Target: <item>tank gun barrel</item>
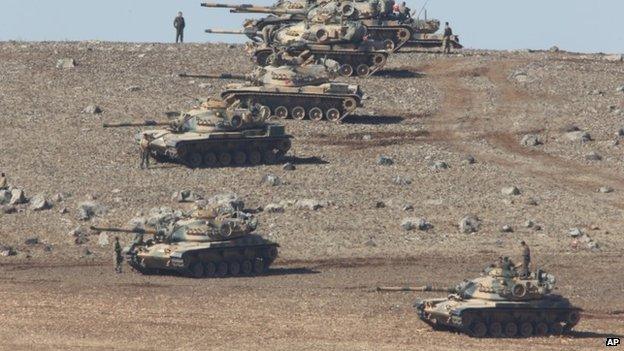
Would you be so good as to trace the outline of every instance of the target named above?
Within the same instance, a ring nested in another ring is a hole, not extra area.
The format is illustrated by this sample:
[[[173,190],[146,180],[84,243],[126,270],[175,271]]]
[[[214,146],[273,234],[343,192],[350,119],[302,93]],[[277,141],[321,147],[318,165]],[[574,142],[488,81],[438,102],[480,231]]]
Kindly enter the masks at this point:
[[[230,73],[218,74],[204,74],[200,75],[198,74],[194,74],[180,73],[178,77],[187,78],[212,79],[224,79],[245,80],[249,80],[249,79],[246,75],[228,74]]]
[[[147,120],[143,122],[132,122],[110,123],[104,123],[101,125],[105,128],[110,128],[131,127],[155,126],[165,126],[170,124],[170,122],[160,122],[152,120]]]
[[[152,230],[138,229],[127,229],[117,228],[101,227],[91,226],[90,229],[95,231],[102,232],[123,233],[147,234],[156,235],[158,234],[157,231]]]
[[[453,293],[457,290],[454,288],[447,288],[437,287],[430,285],[415,287],[406,286],[402,287],[392,286],[380,286],[375,289],[379,292],[442,292]]]
[[[249,31],[245,30],[233,30],[213,29],[207,29],[206,28],[205,33],[214,34],[224,34],[243,35],[248,35],[249,33]]]
[[[201,4],[202,7],[215,8],[229,8],[231,13],[262,13],[280,15],[292,14],[293,15],[305,15],[307,10],[301,9],[286,9],[270,7],[255,6],[250,4],[246,4],[234,5],[219,3],[208,3],[206,2]]]

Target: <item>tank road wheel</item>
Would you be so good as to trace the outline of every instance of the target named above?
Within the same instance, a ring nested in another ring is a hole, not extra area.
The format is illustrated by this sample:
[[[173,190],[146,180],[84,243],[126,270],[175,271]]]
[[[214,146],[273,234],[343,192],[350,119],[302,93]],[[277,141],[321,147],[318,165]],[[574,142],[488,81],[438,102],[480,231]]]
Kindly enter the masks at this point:
[[[228,272],[228,266],[227,262],[219,262],[217,266],[217,271],[216,273],[218,277],[223,277],[227,276]]]
[[[409,39],[410,37],[410,31],[407,31],[409,30],[402,28],[404,29],[400,29],[397,35],[400,41],[405,41]]]
[[[187,159],[188,165],[194,168],[200,167],[203,161],[201,154],[197,152],[192,152],[188,155]]]
[[[316,121],[321,121],[324,117],[323,112],[320,108],[316,107],[315,107],[311,109],[310,110],[308,113],[310,119]]]
[[[530,337],[533,333],[533,327],[531,323],[529,322],[524,322],[520,324],[519,332],[521,336],[526,338]]]
[[[208,167],[212,167],[216,166],[218,161],[217,157],[214,153],[210,152],[208,152],[204,154],[203,158],[203,162],[204,166]]]
[[[503,328],[500,322],[491,322],[489,326],[489,335],[495,338],[498,338],[502,336],[503,332]]]
[[[357,104],[355,99],[351,98],[348,98],[343,101],[343,106],[345,110],[345,111],[349,111],[349,112],[354,110],[357,108]]]
[[[548,332],[549,329],[547,324],[543,322],[538,322],[535,326],[534,331],[535,329],[535,335],[538,336],[545,336]]]
[[[303,107],[299,106],[293,108],[291,114],[294,119],[300,120],[304,120],[306,116],[305,110]]]
[[[270,118],[271,114],[271,111],[269,107],[267,106],[261,106],[258,113],[258,118],[262,120],[266,120]]]
[[[261,258],[257,258],[254,260],[253,267],[253,273],[259,275],[264,273],[266,269],[266,266],[264,260]]]
[[[368,65],[364,64],[361,64],[357,66],[357,72],[358,76],[363,77],[368,76],[370,72],[370,69]]]
[[[245,153],[241,151],[236,151],[234,154],[234,162],[235,164],[240,166],[245,164],[247,160],[247,157]]]
[[[285,154],[291,149],[292,143],[290,139],[282,139],[277,145],[277,149],[278,149],[280,153]]]
[[[219,163],[223,166],[229,166],[232,160],[232,156],[227,152],[221,152],[218,157],[219,161]]]
[[[251,261],[249,260],[243,260],[241,264],[241,273],[244,275],[250,275],[253,271],[253,265]]]
[[[344,77],[348,77],[352,76],[354,71],[352,66],[348,64],[343,64],[339,69],[339,74]]]
[[[340,121],[341,115],[340,111],[339,110],[335,108],[332,108],[326,111],[326,117],[329,121],[336,122]]]
[[[233,276],[237,276],[239,275],[241,271],[241,267],[239,263],[236,261],[232,261],[229,265],[229,270],[231,275]]]
[[[482,338],[486,336],[488,330],[486,324],[482,321],[477,319],[473,324],[471,328],[470,329],[471,336],[475,337],[476,338]]]
[[[559,335],[562,333],[563,329],[563,328],[560,322],[555,322],[549,325],[549,333],[555,335]]]
[[[289,118],[288,109],[284,106],[278,106],[275,110],[275,114],[278,118],[283,119],[287,119]]]
[[[505,324],[504,329],[504,333],[505,337],[512,338],[516,336],[518,332],[518,327],[516,323],[514,322],[509,322]]]
[[[389,51],[390,51],[394,50],[395,46],[395,42],[390,39],[387,39],[383,41],[384,48]]]
[[[260,164],[262,160],[262,156],[260,152],[256,150],[253,150],[249,152],[248,157],[250,164],[255,165],[256,165]]]
[[[190,271],[191,277],[199,279],[204,277],[204,273],[205,273],[204,269],[204,265],[200,262],[193,262],[190,267]]]
[[[385,56],[382,54],[375,54],[373,57],[373,62],[375,66],[379,67],[385,65],[386,61],[386,56]]]
[[[217,271],[217,266],[212,262],[206,262],[204,265],[204,275],[207,277],[214,277]]]
[[[570,311],[566,317],[564,329],[565,330],[567,331],[574,327],[580,320],[580,313],[577,311]]]
[[[274,154],[273,150],[266,150],[263,155],[263,159],[265,163],[270,165],[275,163],[277,159],[275,153]]]

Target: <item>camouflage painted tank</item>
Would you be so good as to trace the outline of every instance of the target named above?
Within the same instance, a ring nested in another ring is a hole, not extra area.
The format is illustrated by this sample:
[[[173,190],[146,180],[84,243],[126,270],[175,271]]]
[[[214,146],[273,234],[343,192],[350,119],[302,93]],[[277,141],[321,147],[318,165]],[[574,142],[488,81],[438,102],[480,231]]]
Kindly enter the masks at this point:
[[[114,127],[168,125],[168,128],[143,131],[136,136],[137,143],[146,142],[153,158],[183,163],[191,167],[241,166],[245,165],[272,164],[280,160],[290,149],[292,136],[286,134],[283,126],[274,124],[266,123],[265,119],[269,117],[270,110],[264,106],[253,105],[251,109],[240,107],[239,101],[230,101],[227,106],[223,101],[209,100],[197,108],[182,114],[179,118],[172,122],[158,123],[154,122],[140,123],[105,124],[104,127]]]
[[[267,107],[272,115],[282,119],[292,118],[300,120],[308,118],[315,121],[327,120],[335,122],[339,122],[346,116],[355,111],[357,107],[362,106],[362,98],[363,94],[359,86],[334,82],[330,79],[335,75],[325,65],[312,65],[268,67],[257,68],[253,74],[247,75],[233,75],[229,74],[192,76],[191,77],[247,80],[247,83],[237,83],[229,84],[221,95],[225,102],[241,101],[247,104],[260,104]],[[336,63],[334,69],[338,69]]]
[[[421,319],[436,329],[449,329],[459,331],[475,337],[525,337],[559,334],[563,331],[570,330],[579,322],[581,309],[574,306],[566,298],[550,293],[554,288],[555,278],[551,275],[539,270],[526,277],[521,277],[512,269],[491,268],[485,276],[460,283],[453,293],[446,298],[415,301],[415,307]]]
[[[195,278],[257,275],[264,274],[277,257],[279,245],[253,233],[256,228],[256,223],[243,214],[237,212],[234,217],[222,216],[215,218],[205,218],[197,217],[178,220],[165,230],[153,231],[137,229],[105,228],[91,227],[96,231],[136,233],[133,244],[123,249],[123,253],[129,265],[141,274],[156,274],[166,272],[174,272]],[[148,240],[144,240],[145,233],[154,236]]]

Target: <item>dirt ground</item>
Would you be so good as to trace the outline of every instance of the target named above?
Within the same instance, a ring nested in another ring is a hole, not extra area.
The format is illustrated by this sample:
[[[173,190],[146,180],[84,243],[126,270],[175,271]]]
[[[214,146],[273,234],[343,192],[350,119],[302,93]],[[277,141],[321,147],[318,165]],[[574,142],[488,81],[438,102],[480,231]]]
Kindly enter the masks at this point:
[[[615,89],[624,84],[624,65],[599,56],[564,53],[466,51],[459,55],[408,53],[392,56],[386,69],[367,79],[352,78],[366,92],[365,106],[342,124],[284,121],[287,131],[295,137],[290,159],[298,169],[287,173],[279,165],[220,169],[192,169],[163,163],[141,172],[133,136],[139,129],[102,129],[101,123],[166,118],[164,112],[191,108],[195,98],[217,95],[230,81],[180,79],[176,73],[245,73],[253,67],[239,46],[84,43],[0,43],[0,169],[8,174],[10,183],[25,190],[27,196],[64,194],[64,199],[41,213],[22,205],[15,214],[0,214],[0,244],[13,247],[18,255],[0,259],[0,349],[284,349],[390,350],[527,349],[596,349],[603,346],[607,335],[624,334],[624,308],[622,270],[624,166],[617,130],[624,127],[624,95]],[[145,277],[128,272],[116,277],[110,268],[111,245],[98,246],[97,236],[78,246],[68,234],[73,228],[94,225],[122,225],[158,206],[182,207],[170,199],[172,193],[187,188],[206,195],[235,191],[252,209],[283,200],[314,199],[333,203],[317,211],[287,209],[284,213],[258,213],[260,233],[281,244],[280,258],[269,276],[198,281],[179,277]],[[483,266],[500,255],[519,256],[518,241],[530,242],[535,262],[557,276],[559,291],[587,311],[575,335],[527,340],[478,340],[450,333],[433,332],[417,318],[411,306],[415,298],[432,295],[407,293],[383,294],[371,291],[377,285],[450,285],[478,275]],[[91,198],[109,210],[89,222],[76,219],[77,204]],[[457,222],[469,213],[483,220],[478,234],[460,234]],[[433,230],[404,232],[400,225],[405,218],[426,218]],[[591,142],[571,141],[567,132],[572,127],[591,133]],[[259,182],[268,172],[278,175],[285,183],[272,188]],[[525,134],[537,134],[543,143],[532,148],[519,144]],[[573,249],[569,228],[581,228],[585,238]],[[61,58],[75,58],[78,67],[66,70],[54,67]],[[101,116],[80,113],[90,103],[102,107]],[[381,154],[394,158],[394,166],[379,166],[376,161]],[[501,188],[516,185],[522,193],[517,196],[503,195]],[[446,161],[449,169],[431,169],[434,161]],[[410,184],[395,184],[396,176],[412,179]],[[587,160],[589,152],[599,153],[601,161]],[[462,162],[469,154],[476,159],[475,165]],[[513,227],[512,233],[500,232],[504,224]],[[39,244],[29,245],[24,239],[36,237]],[[524,226],[528,219],[542,228]],[[597,191],[601,187],[613,188],[611,193]]]

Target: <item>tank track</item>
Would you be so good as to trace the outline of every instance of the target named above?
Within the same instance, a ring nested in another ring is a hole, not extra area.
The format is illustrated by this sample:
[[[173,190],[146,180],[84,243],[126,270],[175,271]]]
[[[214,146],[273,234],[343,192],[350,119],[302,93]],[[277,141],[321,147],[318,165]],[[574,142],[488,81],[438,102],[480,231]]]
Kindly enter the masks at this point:
[[[404,46],[408,43],[413,34],[412,28],[408,26],[386,26],[366,25],[370,38],[377,41],[384,42],[386,49],[395,52],[399,51]]]
[[[420,48],[442,48],[443,39],[439,36],[417,37],[422,34],[415,34],[412,38],[406,42],[405,47]],[[463,45],[460,44],[458,40],[451,40],[451,44],[454,49],[462,49]]]
[[[385,66],[390,52],[382,51],[358,51],[326,49],[311,48],[307,48],[315,57],[332,59],[340,64],[340,75],[347,77],[357,75],[363,77],[367,77],[378,71]],[[257,64],[263,67],[269,65],[268,58],[272,53],[272,49],[263,49],[254,50],[253,57],[253,61]],[[298,55],[304,51],[301,49],[297,49],[292,52],[293,55]]]
[[[489,310],[472,310],[462,311],[459,316],[452,316],[450,321],[444,322],[437,321],[435,316],[428,316],[419,309],[420,318],[435,329],[448,329],[455,330],[476,338],[526,338],[537,336],[557,335],[569,331],[579,322],[581,309],[577,308],[542,308],[538,309],[526,308],[497,308]]]
[[[207,167],[220,167],[254,165],[263,164],[274,164],[282,160],[291,147],[290,136],[279,137],[237,138],[219,138],[203,141],[197,141],[181,142],[174,148],[168,148],[164,156],[175,162],[180,163],[192,168]]]
[[[271,109],[271,115],[283,119],[295,118],[300,120],[307,119],[318,121],[327,120],[338,123],[355,110],[359,106],[361,106],[361,97],[357,95],[319,94],[293,93],[283,93],[248,91],[236,91],[230,90],[222,93],[223,100],[235,99],[247,102],[251,104],[259,103]],[[321,112],[320,116],[316,113],[312,113],[314,108],[318,108]],[[338,111],[338,115],[330,113],[333,108]],[[303,114],[301,114],[301,109],[294,111],[298,108],[303,108]]]

